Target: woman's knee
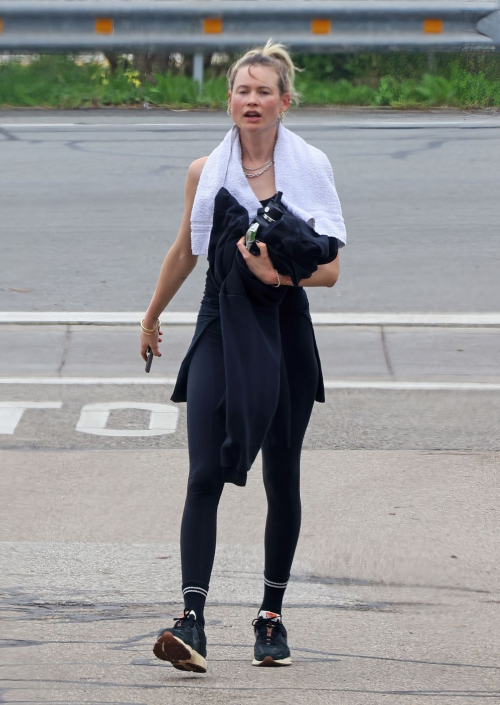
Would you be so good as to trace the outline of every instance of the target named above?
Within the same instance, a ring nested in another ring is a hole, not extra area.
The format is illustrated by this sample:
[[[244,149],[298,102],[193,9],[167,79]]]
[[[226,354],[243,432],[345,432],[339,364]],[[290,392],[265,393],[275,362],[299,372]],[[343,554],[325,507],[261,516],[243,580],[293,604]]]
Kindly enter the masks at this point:
[[[218,500],[222,492],[224,484],[222,478],[218,477],[217,473],[213,470],[204,472],[199,471],[191,474],[188,480],[187,492],[188,496],[194,499],[213,499]]]
[[[264,485],[266,493],[267,499],[271,501],[275,500],[287,502],[293,502],[300,494],[300,469],[291,465],[290,466],[277,468],[269,467],[265,468],[263,475]]]

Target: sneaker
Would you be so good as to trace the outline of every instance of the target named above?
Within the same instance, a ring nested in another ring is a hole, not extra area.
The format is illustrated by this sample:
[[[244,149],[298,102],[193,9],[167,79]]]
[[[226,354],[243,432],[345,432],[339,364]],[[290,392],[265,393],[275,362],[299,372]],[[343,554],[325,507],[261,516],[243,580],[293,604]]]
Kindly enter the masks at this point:
[[[153,648],[153,652],[157,658],[171,662],[172,666],[177,669],[202,673],[206,673],[206,638],[204,630],[200,623],[196,621],[196,614],[193,610],[189,611],[185,609],[183,615],[175,620],[174,627],[163,630],[158,634],[158,638]]]
[[[251,665],[267,667],[292,665],[290,650],[287,643],[287,633],[281,619],[281,616],[271,612],[266,612],[266,618],[260,615],[252,622],[256,638],[256,642],[254,648],[254,658]]]

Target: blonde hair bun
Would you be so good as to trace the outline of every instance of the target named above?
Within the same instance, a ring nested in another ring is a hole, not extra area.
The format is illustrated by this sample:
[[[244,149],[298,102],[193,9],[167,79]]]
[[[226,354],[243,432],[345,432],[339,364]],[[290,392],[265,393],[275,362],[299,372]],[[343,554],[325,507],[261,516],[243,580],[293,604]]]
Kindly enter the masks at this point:
[[[233,91],[234,81],[238,70],[244,66],[269,66],[274,68],[278,74],[278,85],[281,95],[289,91],[292,104],[298,105],[300,101],[301,95],[295,88],[294,84],[296,71],[303,71],[294,65],[290,55],[283,43],[274,43],[271,37],[264,47],[258,47],[251,49],[231,65],[226,74],[228,83],[229,90]]]

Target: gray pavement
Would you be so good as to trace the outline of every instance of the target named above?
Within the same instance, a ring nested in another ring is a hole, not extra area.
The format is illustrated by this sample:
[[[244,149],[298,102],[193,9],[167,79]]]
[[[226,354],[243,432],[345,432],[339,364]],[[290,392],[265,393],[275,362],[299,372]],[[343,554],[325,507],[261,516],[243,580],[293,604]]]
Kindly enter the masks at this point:
[[[500,382],[500,327],[338,326],[315,326],[315,334],[322,363],[324,377],[328,379],[374,379]],[[89,374],[98,377],[142,377],[146,379],[158,377],[176,377],[181,362],[194,334],[194,325],[163,326],[162,357],[155,357],[149,376],[144,373],[144,363],[140,355],[140,326],[72,325],[30,325],[0,324],[0,377],[49,376],[76,377]]]
[[[498,652],[498,454],[486,453],[452,454],[405,452],[308,450],[303,453],[303,525],[284,612],[294,660],[292,668],[262,672],[250,666],[252,647],[251,621],[261,596],[265,502],[258,461],[253,468],[246,488],[227,487],[221,502],[218,530],[219,542],[208,608],[209,670],[206,676],[184,675],[153,658],[151,648],[157,630],[179,612],[180,565],[177,536],[187,471],[186,451],[137,450],[129,452],[4,452],[1,493],[10,499],[3,511],[1,535],[3,642],[3,702],[126,703],[242,703],[246,702],[349,703],[451,702],[476,703],[500,698]],[[37,495],[26,513],[27,486]]]
[[[303,448],[355,449],[500,450],[500,328],[479,328],[344,326],[316,326],[315,332],[327,388],[325,405],[316,404]],[[0,448],[32,449],[187,448],[185,404],[175,404],[169,401],[179,366],[192,338],[194,326],[165,326],[161,358],[155,358],[151,373],[147,376],[139,350],[138,326],[102,326],[4,325],[0,327],[0,408],[4,421],[4,433],[0,435]],[[85,415],[93,404],[111,404],[108,420],[99,432],[85,426]],[[156,403],[170,419],[163,432],[152,436],[147,429]],[[393,383],[415,382],[416,389],[390,389]],[[370,388],[371,383],[386,385],[379,389]],[[442,383],[451,385],[448,390],[438,387]],[[432,388],[418,387],[429,382]],[[465,388],[475,383],[475,390]],[[29,408],[32,402],[40,408]]]
[[[179,532],[188,468],[185,405],[170,402],[171,387],[194,330],[192,325],[165,325],[162,353],[147,376],[139,351],[138,325],[0,325],[0,703],[37,703],[138,705],[261,702],[333,705],[474,704],[500,700],[500,508],[500,326],[315,325],[326,385],[326,404],[315,404],[302,455],[302,528],[283,611],[294,661],[290,669],[252,669],[252,620],[261,601],[265,504],[260,454],[244,488],[226,487],[219,510],[217,551],[207,610],[208,674],[184,674],[155,659],[151,650],[157,632],[181,612]],[[137,311],[147,305],[163,257],[178,227],[183,176],[187,163],[220,139],[228,121],[218,113],[136,111],[0,111],[1,311]],[[332,290],[308,290],[313,312],[499,312],[496,170],[500,121],[498,114],[437,111],[416,114],[393,111],[329,110],[294,114],[298,132],[330,153],[347,216],[350,241],[342,254],[341,279]],[[200,262],[168,309],[197,312],[206,267]]]
[[[0,111],[0,197],[2,216],[0,235],[3,269],[0,285],[0,310],[71,311],[135,311],[147,308],[163,260],[177,234],[181,218],[185,176],[189,162],[212,151],[232,124],[228,115],[217,111],[150,111],[139,109],[100,111]],[[500,136],[500,114],[454,110],[407,113],[399,111],[349,110],[293,111],[285,123],[307,140],[325,151],[331,160],[347,226],[348,245],[341,253],[341,276],[334,289],[307,290],[313,311],[480,312],[500,310],[497,264],[500,252],[497,234],[500,210],[497,188]],[[168,308],[172,311],[196,310],[202,295],[206,266],[203,256]]]
[[[464,381],[486,385],[500,380],[498,328],[443,328],[348,326],[319,326],[315,329],[326,378],[338,381],[456,381],[455,391],[401,391],[361,389],[327,389],[326,405],[315,404],[302,455],[303,523],[284,611],[294,661],[291,669],[262,673],[250,665],[252,642],[251,621],[261,598],[265,505],[259,454],[244,488],[226,487],[219,510],[218,545],[208,608],[209,671],[206,676],[183,675],[151,656],[155,633],[180,612],[180,562],[178,536],[188,469],[185,405],[169,402],[173,379],[193,332],[193,326],[167,326],[161,359],[155,359],[150,378],[137,354],[138,326],[50,326],[4,325],[0,327],[0,424],[8,422],[9,403],[24,409],[11,433],[0,433],[2,450],[0,543],[2,632],[1,691],[3,702],[76,703],[238,703],[262,701],[329,704],[454,702],[473,703],[500,699],[498,653],[500,645],[499,592],[499,391],[463,392]],[[122,405],[108,414],[105,436],[91,428],[77,430],[85,407],[93,404]],[[176,416],[169,433],[142,436],[157,403]]]

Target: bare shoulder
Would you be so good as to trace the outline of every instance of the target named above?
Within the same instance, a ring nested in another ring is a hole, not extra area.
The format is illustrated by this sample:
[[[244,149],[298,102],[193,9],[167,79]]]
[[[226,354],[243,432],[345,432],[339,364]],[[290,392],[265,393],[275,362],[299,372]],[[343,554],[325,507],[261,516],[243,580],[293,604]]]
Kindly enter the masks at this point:
[[[185,206],[190,212],[192,207],[197,189],[201,174],[208,156],[193,160],[189,166],[186,179],[185,190]]]
[[[191,163],[188,169],[188,179],[197,187],[202,172],[206,162],[209,156],[205,156],[195,160]]]
[[[176,246],[188,256],[192,257],[191,244],[191,229],[190,220],[195,197],[198,185],[203,168],[208,156],[193,161],[189,166],[185,183],[184,196],[184,210],[181,224],[178,235],[176,239]]]

